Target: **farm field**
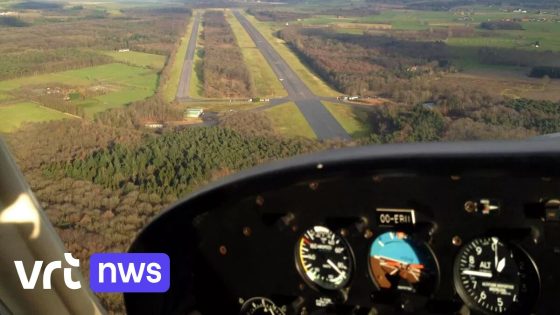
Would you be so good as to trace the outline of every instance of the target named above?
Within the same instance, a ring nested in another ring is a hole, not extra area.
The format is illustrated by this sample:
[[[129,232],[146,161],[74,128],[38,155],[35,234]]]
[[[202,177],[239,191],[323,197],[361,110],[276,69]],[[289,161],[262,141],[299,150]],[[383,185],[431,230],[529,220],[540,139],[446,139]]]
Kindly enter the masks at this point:
[[[165,64],[166,58],[165,56],[140,52],[132,51],[125,52],[111,51],[103,52],[112,57],[115,61],[136,66],[153,69],[159,71],[162,69]]]
[[[228,11],[227,19],[231,26],[243,55],[246,64],[251,74],[251,79],[255,90],[256,96],[261,97],[275,98],[287,96],[287,93],[264,57],[258,49],[255,44],[243,28],[237,19]]]
[[[23,122],[36,122],[66,119],[73,119],[72,117],[51,109],[43,107],[37,104],[29,102],[24,102],[7,105],[0,105],[0,132],[11,132],[17,129]]]
[[[560,98],[560,80],[546,80],[535,78],[529,78],[521,70],[495,69],[490,68],[486,69],[479,68],[460,73],[449,74],[444,77],[446,82],[483,91],[498,96],[504,96],[510,98],[524,98],[540,100],[558,101]]]
[[[69,86],[75,88],[90,88],[103,91],[100,95],[80,100],[72,100],[73,103],[84,108],[87,118],[93,118],[93,115],[107,109],[121,107],[131,102],[143,99],[152,95],[155,91],[157,87],[157,75],[154,70],[131,66],[120,63],[113,63],[99,66],[22,78],[4,81],[0,81],[0,94],[8,94],[24,87],[43,86],[51,86],[55,87],[61,85]]]
[[[244,12],[244,14],[247,18],[263,35],[271,44],[282,57],[306,84],[311,91],[317,95],[324,96],[336,96],[340,94],[329,86],[317,76],[306,66],[299,59],[282,40],[275,37],[273,33],[278,30],[278,25],[260,22],[251,15]]]
[[[302,114],[293,102],[289,102],[284,104],[273,107],[264,111],[271,120],[276,131],[283,136],[296,137],[301,137],[315,139],[316,136]]]
[[[361,115],[365,116],[364,110],[359,109],[350,105],[343,104],[323,101],[323,104],[335,118],[345,130],[349,134],[354,138],[359,138],[367,135],[370,133],[370,129],[367,124],[363,123],[363,119],[359,119],[360,114]]]

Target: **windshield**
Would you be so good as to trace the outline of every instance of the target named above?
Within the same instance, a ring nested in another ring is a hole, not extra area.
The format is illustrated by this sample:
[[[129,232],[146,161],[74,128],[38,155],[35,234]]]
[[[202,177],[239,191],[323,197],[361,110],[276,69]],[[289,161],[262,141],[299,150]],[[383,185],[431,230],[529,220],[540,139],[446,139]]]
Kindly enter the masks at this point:
[[[549,1],[376,0],[244,1],[73,1],[57,2],[0,0],[0,131],[44,209],[69,250],[83,262],[95,252],[125,252],[138,231],[167,206],[212,181],[261,163],[324,150],[375,144],[471,140],[525,139],[560,132],[560,11],[557,3]],[[124,312],[121,296],[100,294],[102,304],[111,312]]]

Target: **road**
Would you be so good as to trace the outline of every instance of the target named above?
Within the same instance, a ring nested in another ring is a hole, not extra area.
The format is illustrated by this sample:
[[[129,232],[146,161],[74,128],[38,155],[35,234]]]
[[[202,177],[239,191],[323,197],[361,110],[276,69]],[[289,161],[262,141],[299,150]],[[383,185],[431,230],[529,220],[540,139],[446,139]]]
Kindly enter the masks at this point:
[[[318,138],[322,140],[335,138],[349,140],[351,138],[338,122],[324,106],[318,96],[314,95],[299,77],[289,66],[264,37],[244,16],[237,11],[233,11],[235,16],[249,35],[268,62],[288,93],[288,99],[293,100],[306,119]]]
[[[190,38],[188,44],[185,59],[182,70],[178,88],[176,98],[179,99],[189,99],[190,85],[191,76],[192,74],[193,62],[196,50],[196,44],[198,33],[199,26],[200,22],[200,15],[198,12],[194,17],[192,30]]]

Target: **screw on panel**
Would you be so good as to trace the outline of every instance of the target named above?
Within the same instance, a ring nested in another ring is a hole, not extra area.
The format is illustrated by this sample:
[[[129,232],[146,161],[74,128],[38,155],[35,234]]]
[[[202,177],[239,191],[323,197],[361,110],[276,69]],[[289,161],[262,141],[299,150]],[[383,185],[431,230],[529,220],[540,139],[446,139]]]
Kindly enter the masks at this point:
[[[456,181],[460,180],[462,178],[458,175],[452,175],[450,176],[451,180]]]
[[[256,198],[256,204],[259,206],[263,206],[264,204],[264,197],[263,197],[260,195],[259,194]]]
[[[475,212],[477,207],[477,206],[476,202],[470,201],[466,201],[464,205],[464,208],[466,212],[471,213]]]
[[[454,236],[452,239],[452,244],[455,246],[460,246],[462,243],[462,239],[458,236]]]
[[[373,234],[373,233],[370,229],[366,229],[364,233],[364,238],[368,239],[372,238]]]
[[[314,181],[315,182],[311,182],[309,185],[309,188],[312,190],[317,190],[319,185],[319,183]]]
[[[372,180],[376,183],[379,183],[383,180],[382,176],[378,175],[374,176],[373,176]]]
[[[247,237],[251,236],[252,232],[252,229],[249,227],[244,227],[243,230],[243,235]]]
[[[224,256],[227,254],[227,247],[225,245],[221,245],[219,248],[219,253]]]
[[[349,233],[347,229],[343,228],[341,229],[340,230],[340,235],[345,237],[348,236]]]
[[[317,163],[317,167],[316,165],[317,169],[321,170],[319,169],[323,169],[324,165],[320,163],[318,165]]]

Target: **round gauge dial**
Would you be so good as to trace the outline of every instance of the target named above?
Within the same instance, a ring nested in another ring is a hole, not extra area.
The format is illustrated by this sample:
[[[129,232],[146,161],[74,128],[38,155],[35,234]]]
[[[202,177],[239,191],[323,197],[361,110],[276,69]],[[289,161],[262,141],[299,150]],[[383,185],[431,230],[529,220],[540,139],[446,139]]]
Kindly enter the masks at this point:
[[[245,302],[241,308],[240,315],[284,315],[285,311],[277,306],[269,299],[262,297],[256,297],[249,299]]]
[[[456,259],[454,267],[454,281],[457,292],[468,306],[486,314],[510,314],[517,313],[521,314],[534,303],[538,294],[539,286],[538,275],[534,264],[527,254],[515,246],[509,246],[497,237],[476,238],[461,249]]]
[[[315,226],[306,231],[301,237],[298,242],[296,250],[296,257],[298,269],[305,280],[321,288],[331,290],[337,290],[343,288],[348,282],[351,276],[353,264],[350,250],[344,239],[326,227],[320,226]]]
[[[431,295],[435,290],[438,284],[438,268],[434,257],[427,245],[423,243],[412,240],[405,232],[387,232],[378,236],[371,245],[369,262],[370,270],[375,282],[381,289],[415,293],[421,295]]]

